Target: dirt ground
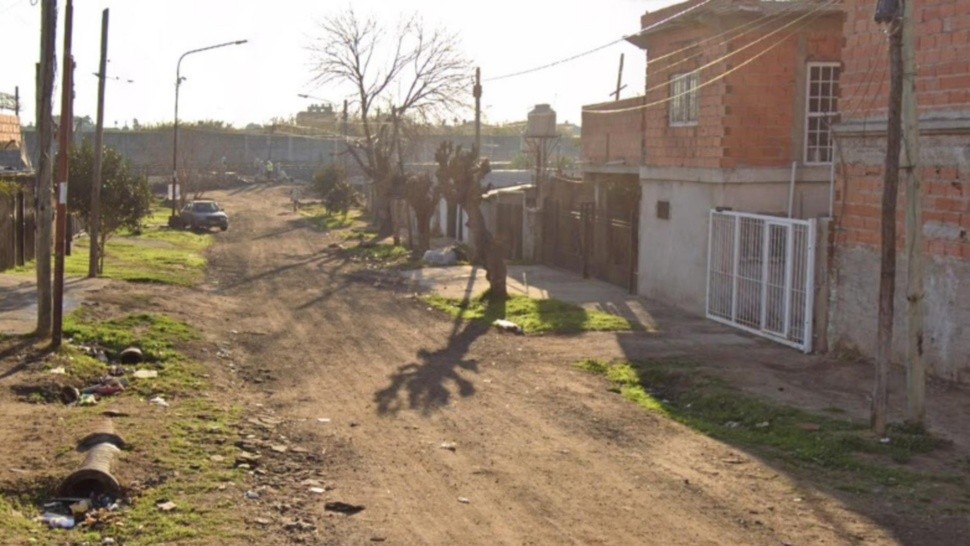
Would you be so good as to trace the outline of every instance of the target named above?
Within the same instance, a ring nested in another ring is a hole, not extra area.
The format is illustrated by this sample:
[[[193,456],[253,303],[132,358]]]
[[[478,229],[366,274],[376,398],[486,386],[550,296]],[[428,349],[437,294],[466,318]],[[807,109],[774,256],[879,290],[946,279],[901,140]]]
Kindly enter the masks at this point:
[[[213,359],[214,397],[238,401],[281,436],[317,457],[288,473],[253,476],[260,498],[240,500],[240,518],[276,512],[312,470],[327,490],[302,508],[304,517],[317,522],[315,533],[299,535],[299,541],[326,544],[386,543],[391,544],[958,544],[970,530],[966,515],[945,520],[895,516],[891,506],[846,498],[756,457],[642,409],[608,391],[605,380],[572,367],[579,358],[690,355],[720,363],[738,383],[792,403],[815,407],[843,405],[854,414],[864,405],[865,374],[850,366],[823,364],[698,319],[661,332],[601,333],[564,337],[504,335],[477,324],[456,322],[424,305],[400,276],[345,259],[331,244],[345,242],[338,232],[317,232],[289,208],[289,188],[253,185],[212,195],[231,213],[232,226],[209,251],[210,273],[205,286],[195,289],[110,284],[90,292],[88,298],[116,301],[140,297],[202,329],[208,342],[231,343],[237,373],[230,374]],[[65,435],[55,420],[38,421],[4,387],[0,407],[9,424],[0,435],[0,480],[44,465],[27,459],[20,440],[35,448]],[[323,510],[333,500],[365,507],[347,517]],[[966,397],[954,396],[953,429],[966,422]],[[814,392],[818,373],[826,373],[843,391]],[[289,543],[293,537],[267,529],[262,544]],[[698,347],[688,341],[692,331],[700,338],[741,340]],[[6,350],[0,373],[9,369],[17,350]],[[8,387],[16,381],[16,372],[4,374],[0,386]]]

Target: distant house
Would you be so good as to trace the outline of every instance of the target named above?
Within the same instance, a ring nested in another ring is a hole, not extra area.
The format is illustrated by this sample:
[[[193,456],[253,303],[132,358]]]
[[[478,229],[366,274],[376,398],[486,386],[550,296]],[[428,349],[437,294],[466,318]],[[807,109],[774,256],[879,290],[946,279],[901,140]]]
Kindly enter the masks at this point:
[[[916,25],[917,90],[921,147],[920,166],[923,188],[923,233],[925,240],[925,358],[932,374],[952,380],[970,381],[970,63],[970,8],[966,2],[954,0],[924,0],[913,5]],[[873,22],[874,3],[855,0],[845,2],[846,17],[840,91],[840,122],[835,129],[839,165],[835,209],[835,251],[832,263],[832,291],[829,336],[833,342],[873,356],[875,352],[881,218],[880,208],[886,140],[888,89],[887,41],[884,27]],[[895,346],[898,356],[905,354],[906,262],[903,246],[905,190],[901,186],[899,203]]]
[[[21,171],[30,170],[30,164],[24,149],[22,136],[19,118],[15,115],[0,114],[0,171]]]
[[[582,127],[583,185],[592,189],[575,189],[589,205],[565,202],[558,214],[595,218],[578,224],[588,235],[577,237],[594,257],[592,268],[630,267],[633,287],[642,294],[755,331],[766,332],[806,349],[806,323],[811,323],[813,296],[808,274],[811,237],[796,219],[809,219],[828,214],[833,152],[829,126],[837,111],[843,12],[835,4],[812,1],[692,0],[641,16],[641,31],[626,39],[644,50],[647,58],[646,87],[642,96],[584,107]],[[631,235],[624,233],[624,222],[634,221]],[[613,272],[606,280],[624,281]]]

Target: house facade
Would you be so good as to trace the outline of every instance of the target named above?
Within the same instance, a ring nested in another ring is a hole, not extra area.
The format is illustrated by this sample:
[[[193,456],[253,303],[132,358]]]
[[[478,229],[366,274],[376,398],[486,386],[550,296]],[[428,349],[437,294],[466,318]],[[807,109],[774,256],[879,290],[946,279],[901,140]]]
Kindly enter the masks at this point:
[[[925,286],[924,352],[929,371],[938,377],[965,382],[970,380],[970,4],[957,0],[927,0],[914,4],[917,71],[917,96],[921,149],[919,173],[922,179]],[[848,0],[843,3],[846,14],[840,105],[841,122],[835,128],[839,164],[836,196],[829,337],[833,343],[869,356],[875,355],[881,214],[889,82],[885,26],[873,22],[874,3]],[[903,250],[905,189],[901,186],[898,207],[895,351],[897,362],[905,360],[907,259]]]
[[[828,214],[832,167],[830,120],[837,107],[843,12],[831,3],[805,1],[771,2],[744,0],[693,0],[643,15],[640,32],[627,38],[647,54],[646,88],[643,96],[584,107],[582,145],[585,181],[596,187],[597,196],[612,193],[602,188],[626,188],[617,200],[635,207],[637,251],[635,281],[636,292],[702,315],[707,309],[711,210],[722,209],[797,218],[814,218]]]

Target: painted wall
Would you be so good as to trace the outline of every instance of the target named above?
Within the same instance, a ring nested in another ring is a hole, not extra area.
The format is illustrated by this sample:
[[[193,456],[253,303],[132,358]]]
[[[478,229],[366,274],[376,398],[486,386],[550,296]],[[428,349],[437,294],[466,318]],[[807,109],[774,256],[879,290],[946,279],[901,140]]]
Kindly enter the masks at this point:
[[[642,296],[658,299],[697,314],[705,314],[710,210],[719,207],[729,207],[737,211],[770,214],[786,215],[789,198],[789,184],[781,170],[775,170],[774,180],[769,179],[758,182],[729,183],[704,181],[681,181],[641,178],[640,242],[638,292]],[[828,183],[823,181],[799,183],[796,187],[794,217],[804,219],[828,214]],[[657,218],[657,201],[670,201],[670,220]]]

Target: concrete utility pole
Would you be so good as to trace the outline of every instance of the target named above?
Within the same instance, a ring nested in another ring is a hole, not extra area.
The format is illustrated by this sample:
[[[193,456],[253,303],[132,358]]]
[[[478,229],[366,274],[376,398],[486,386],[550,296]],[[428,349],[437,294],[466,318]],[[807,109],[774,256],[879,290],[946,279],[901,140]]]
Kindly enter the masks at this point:
[[[52,144],[53,140],[52,99],[54,85],[57,9],[57,0],[42,0],[41,11],[40,60],[38,66],[38,92],[37,100],[38,154],[37,179],[35,191],[36,211],[35,253],[36,259],[37,294],[37,318],[36,335],[45,336],[51,332],[52,315],[51,278],[52,216],[51,201],[53,182]]]
[[[52,347],[60,347],[62,340],[63,316],[64,267],[67,232],[67,211],[69,167],[73,125],[73,79],[74,61],[71,53],[72,45],[73,0],[67,0],[64,22],[65,26],[63,48],[62,98],[58,153],[58,168],[57,177],[58,181],[55,232],[55,256],[53,298]]]
[[[90,237],[90,247],[88,277],[97,277],[100,272],[100,254],[102,250],[99,246],[100,236],[100,198],[102,182],[104,102],[107,74],[106,74],[108,35],[109,10],[104,8],[102,15],[101,53],[98,77],[98,104],[94,150],[93,174],[91,200],[91,207],[88,230]]]
[[[923,426],[925,417],[925,402],[926,372],[923,358],[924,328],[923,324],[924,306],[923,222],[922,217],[922,185],[919,171],[920,161],[920,148],[916,91],[915,34],[913,12],[914,0],[903,0],[903,16],[901,34],[903,88],[902,93],[902,118],[905,158],[903,168],[906,179],[906,246],[908,274],[907,279],[907,421],[911,424]]]
[[[896,261],[896,220],[901,140],[901,111],[903,80],[902,67],[902,38],[900,12],[898,7],[889,12],[888,17],[882,17],[877,13],[876,21],[889,23],[890,87],[888,109],[886,154],[884,168],[884,184],[882,200],[881,229],[881,261],[879,291],[876,378],[873,395],[872,424],[874,431],[881,436],[885,436],[888,423],[888,384],[892,353]]]

